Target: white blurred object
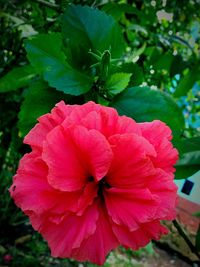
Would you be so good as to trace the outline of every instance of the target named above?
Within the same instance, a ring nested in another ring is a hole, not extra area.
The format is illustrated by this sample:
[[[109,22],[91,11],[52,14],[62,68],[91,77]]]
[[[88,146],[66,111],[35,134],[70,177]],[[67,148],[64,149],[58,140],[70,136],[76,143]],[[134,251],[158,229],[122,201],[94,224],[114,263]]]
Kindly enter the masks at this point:
[[[200,205],[200,171],[199,171],[187,179],[175,180],[175,182],[178,187],[178,195],[192,202],[196,203]]]

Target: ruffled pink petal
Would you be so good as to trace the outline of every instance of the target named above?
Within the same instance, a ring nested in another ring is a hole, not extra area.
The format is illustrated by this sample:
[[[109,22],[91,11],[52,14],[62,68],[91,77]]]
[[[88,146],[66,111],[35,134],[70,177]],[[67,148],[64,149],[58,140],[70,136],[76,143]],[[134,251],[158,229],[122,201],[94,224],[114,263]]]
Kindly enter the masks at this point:
[[[118,116],[118,120],[115,128],[115,132],[113,131],[112,135],[117,134],[127,134],[125,133],[134,134],[138,134],[136,135],[141,136],[141,130],[138,124],[132,119],[126,116]]]
[[[132,119],[125,116],[119,116],[116,110],[112,108],[99,105],[91,101],[81,106],[77,106],[64,121],[63,125],[65,128],[72,124],[78,125],[82,125],[88,129],[93,129],[97,130],[107,137],[107,138],[115,134],[133,133],[141,135],[141,130],[137,123]]]
[[[125,134],[123,135],[116,135],[109,138],[110,143],[113,151],[113,160],[111,166],[107,175],[106,180],[111,186],[121,188],[127,188],[140,187],[144,184],[146,180],[149,175],[153,175],[155,172],[154,166],[149,158],[150,156],[155,157],[156,153],[153,147],[147,140],[140,136],[133,134]]]
[[[142,229],[140,228],[134,231],[130,231],[127,227],[123,226],[120,226],[116,224],[113,224],[112,229],[118,239],[120,244],[125,247],[127,248],[131,248],[134,250],[136,250],[147,245],[150,241],[150,239]]]
[[[47,179],[50,185],[56,189],[63,191],[74,191],[82,189],[87,179],[88,174],[86,169],[83,164],[81,157],[73,141],[69,132],[64,130],[61,126],[57,126],[48,134],[44,143],[42,157],[48,166],[49,170]]]
[[[85,117],[84,116],[80,123],[84,126],[89,129],[95,129],[99,131],[108,138],[109,137],[116,134],[122,134],[129,133],[133,134],[134,133],[138,135],[141,135],[141,130],[140,128],[134,120],[125,116],[118,116],[117,111],[111,108],[105,108],[101,107],[103,108],[97,112],[98,111],[93,111],[89,112]]]
[[[62,191],[73,191],[82,189],[90,177],[92,177],[98,180],[104,177],[108,170],[112,159],[112,151],[105,137],[95,130],[88,130],[82,126],[76,126],[64,129],[63,126],[57,126],[48,134],[45,142],[42,156],[49,168],[48,181],[53,187]]]
[[[153,145],[157,153],[157,157],[151,159],[156,167],[161,168],[167,172],[173,172],[176,170],[173,166],[176,162],[178,159],[178,153],[176,149],[175,149],[170,141],[172,138],[172,133],[169,127],[164,123],[160,121],[156,120],[152,122],[139,123],[140,126],[142,131],[142,135]]]
[[[73,213],[70,213],[65,216],[60,223],[53,223],[49,218],[48,213],[38,217],[36,213],[29,214],[31,222],[35,230],[38,230],[47,241],[50,248],[52,256],[57,257],[65,258],[66,257],[72,257],[72,250],[80,247],[83,241],[93,234],[96,230],[97,226],[97,222],[99,215],[99,213],[96,205],[90,205],[80,217]],[[93,244],[90,245],[93,246]]]
[[[73,123],[77,125],[82,125],[82,120],[91,112],[96,112],[98,113],[102,108],[102,106],[91,101],[88,102],[82,105],[77,105],[70,114],[70,115],[63,124],[66,127],[68,127],[70,121],[70,124]]]
[[[23,211],[26,210],[34,210],[40,212],[43,210],[51,208],[54,204],[52,201],[52,193],[53,193],[52,189],[47,182],[46,178],[48,169],[45,163],[37,155],[37,158],[33,152],[29,154],[25,154],[25,156],[21,159],[19,167],[17,173],[14,177],[12,186],[9,190],[12,198],[14,198],[16,205],[20,207]]]
[[[102,121],[100,112],[94,111],[89,112],[85,117],[84,116],[80,122],[85,128],[90,129],[88,130],[94,129],[100,132],[102,131]]]
[[[162,235],[164,235],[168,234],[169,230],[164,226],[161,224],[159,220],[155,220],[153,221],[148,223],[142,224],[141,229],[151,238],[149,239],[158,240],[160,239]]]
[[[103,134],[107,137],[115,133],[115,130],[116,126],[118,123],[119,116],[115,108],[101,106],[101,111],[100,109],[99,113],[101,117],[102,124],[102,128],[101,130]]]
[[[118,118],[119,118],[118,114],[116,110],[112,108],[102,106],[95,103],[91,101],[87,103],[74,109],[71,113],[69,117],[63,122],[63,126],[66,127],[73,123],[76,125],[81,125],[85,127],[90,130],[93,129],[97,130],[107,137],[114,133],[115,133],[115,127],[118,122]]]
[[[76,146],[78,150],[82,157],[82,160],[86,166],[87,166],[89,175],[95,179],[97,181],[98,181],[104,177],[107,173],[109,169],[112,160],[113,154],[110,146],[108,142],[104,136],[99,132],[95,130],[87,130],[85,127],[81,126],[76,126],[72,128],[71,129],[71,135]]]
[[[62,213],[68,211],[76,211],[78,208],[78,199],[83,196],[81,191],[73,192],[61,192],[51,187],[47,181],[48,168],[41,158],[37,155],[32,152],[30,154],[26,154],[21,160],[17,173],[13,179],[13,183],[9,190],[12,198],[13,198],[17,206],[18,206],[24,211],[30,210],[36,212],[40,213],[47,210],[50,210],[55,213]],[[85,201],[85,205],[87,205],[87,201]]]
[[[76,212],[77,212],[76,214],[80,216],[81,215],[82,215],[85,210],[88,206],[92,204],[95,198],[96,196],[97,198],[98,187],[97,183],[93,182],[88,182],[85,187],[83,192],[78,201],[78,207]]]
[[[123,226],[120,226],[116,224],[112,224],[112,228],[121,245],[122,245],[128,248],[133,248],[131,249],[136,250],[147,245],[152,239],[157,240],[163,235],[168,233],[168,229],[161,225],[159,221],[154,221],[152,222],[146,223],[141,225],[138,229],[134,231],[130,231],[127,227]]]
[[[25,144],[28,144],[33,148],[41,150],[42,148],[43,142],[45,139],[47,134],[56,126],[62,123],[65,118],[71,113],[74,108],[76,108],[76,105],[67,105],[63,102],[65,101],[60,101],[51,111],[51,113],[46,114],[38,118],[39,123],[37,123],[33,129],[25,136],[24,141]]]
[[[95,232],[86,239],[84,239],[79,248],[72,250],[72,257],[80,261],[89,261],[96,264],[101,265],[105,262],[105,258],[108,253],[112,250],[116,248],[119,244],[114,234],[109,221],[109,218],[104,207],[99,204],[98,203],[99,209],[99,217],[97,223]]]
[[[161,201],[160,206],[155,217],[162,220],[173,220],[176,216],[176,209],[177,195],[177,191],[178,187],[176,185],[173,180],[174,175],[172,173],[171,175],[160,169],[158,169],[155,175],[151,177],[149,177],[147,184],[148,187],[151,192],[159,197],[160,201]]]
[[[104,194],[106,206],[108,211],[108,213],[114,222],[119,225],[124,225],[128,227],[130,231],[135,230],[139,228],[141,223],[145,223],[150,221],[154,219],[158,208],[160,204],[159,198],[155,195],[151,194],[151,192],[147,189],[139,189],[135,188],[131,189],[125,189],[111,188],[105,190]]]

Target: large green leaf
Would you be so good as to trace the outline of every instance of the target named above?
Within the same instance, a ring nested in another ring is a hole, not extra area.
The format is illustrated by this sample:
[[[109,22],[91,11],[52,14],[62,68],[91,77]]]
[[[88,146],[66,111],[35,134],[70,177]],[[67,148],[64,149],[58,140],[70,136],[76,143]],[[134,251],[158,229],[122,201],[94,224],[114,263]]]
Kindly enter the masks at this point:
[[[110,105],[118,110],[119,114],[128,116],[134,119],[139,122],[150,121],[157,119],[164,121],[172,130],[175,138],[178,138],[184,126],[184,119],[181,110],[170,96],[162,92],[156,90],[152,90],[147,87],[133,87],[126,89],[120,94],[114,98]]]
[[[31,79],[36,75],[35,71],[32,66],[28,65],[25,66],[16,68],[7,73],[6,75],[1,78],[0,79],[0,91],[1,93],[15,90],[22,88],[28,85]]]
[[[182,152],[185,153],[189,152],[196,151],[200,150],[200,137],[191,137],[193,138],[189,138],[181,140]]]
[[[98,51],[102,52],[106,50],[110,49],[112,58],[116,58],[121,57],[124,49],[124,42],[122,34],[120,29],[118,25],[114,19],[109,15],[97,9],[87,6],[73,5],[69,5],[66,9],[64,14],[62,17],[62,27],[63,37],[68,47],[68,50],[72,50],[71,54],[66,51],[71,58],[71,62],[74,60],[78,61],[81,64],[88,65],[88,53],[90,49],[94,52]]]
[[[181,166],[175,166],[176,170],[175,175],[175,179],[185,179],[191,176],[200,170],[200,165],[183,165]]]
[[[175,167],[176,167],[176,179],[180,179],[187,178],[195,173],[200,170],[200,150],[196,151],[194,151],[185,153],[182,157],[177,163]]]
[[[196,151],[194,151],[183,154],[185,155],[178,161],[177,165],[181,166],[182,165],[197,165],[199,164],[200,166],[200,150]]]
[[[65,55],[62,51],[62,41],[60,33],[52,33],[50,34],[41,34],[34,37],[26,41],[25,44],[26,49],[28,58],[37,71],[42,73],[44,78],[49,84],[50,86],[54,87],[58,90],[62,91],[67,94],[75,95],[79,95],[84,93],[90,90],[92,82],[92,79],[84,74],[74,69],[67,63]]]
[[[35,124],[37,122],[37,118],[42,115],[49,112],[55,105],[58,102],[64,98],[65,96],[62,92],[58,92],[52,88],[49,88],[48,84],[43,81],[39,80],[32,83],[26,94],[19,113],[19,120],[18,125],[20,132],[20,136],[25,136],[28,132]]]
[[[174,97],[178,97],[183,96],[187,94],[189,90],[191,90],[194,84],[197,80],[200,80],[200,72],[197,66],[196,66],[188,72],[185,76],[183,76],[178,85],[174,94]]]

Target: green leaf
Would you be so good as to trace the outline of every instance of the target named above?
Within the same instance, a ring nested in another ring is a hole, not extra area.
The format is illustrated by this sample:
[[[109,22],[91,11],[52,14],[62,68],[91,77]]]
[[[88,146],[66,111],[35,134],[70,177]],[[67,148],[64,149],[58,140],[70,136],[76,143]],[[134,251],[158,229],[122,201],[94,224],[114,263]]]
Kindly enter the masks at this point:
[[[136,64],[132,63],[125,63],[119,66],[121,71],[123,72],[130,73],[132,74],[130,80],[129,85],[130,87],[135,86],[141,85],[144,80],[144,76],[142,68]]]
[[[163,51],[161,47],[155,46],[149,46],[145,49],[144,53],[147,57],[149,65],[154,65],[155,63],[158,59],[159,58],[162,56]]]
[[[196,151],[194,151],[183,154],[182,158],[178,161],[175,167],[176,167],[176,171],[175,176],[176,179],[182,179],[187,178],[191,176],[200,170],[200,150]]]
[[[200,226],[199,224],[198,230],[196,234],[195,245],[198,251],[200,251]]]
[[[111,54],[112,58],[116,58],[121,57],[125,46],[122,34],[120,29],[118,25],[114,19],[110,16],[103,12],[97,9],[87,6],[73,5],[69,5],[66,9],[64,14],[62,18],[62,27],[63,37],[69,48],[70,48],[74,51],[75,48],[77,55],[72,53],[77,60],[80,60],[80,58],[88,58],[88,52],[90,49],[95,52],[98,50],[102,53],[106,50],[110,49]],[[73,47],[76,45],[76,48]],[[87,64],[87,61],[84,63]]]
[[[107,3],[107,4],[103,6],[102,10],[114,17],[116,20],[120,20],[120,18],[125,14],[123,13],[138,15],[139,17],[140,13],[137,8],[132,6],[133,5],[123,4],[116,3],[112,2],[114,3]]]
[[[39,80],[32,83],[25,96],[25,98],[21,106],[21,109],[19,113],[19,120],[18,125],[20,132],[20,136],[25,136],[32,127],[36,124],[37,120],[38,117],[46,113],[50,112],[51,108],[53,108],[57,102],[58,102],[63,99],[65,95],[64,94],[53,89],[49,87],[47,83],[41,80]]]
[[[175,56],[174,57],[173,62],[172,62],[170,70],[170,76],[173,77],[177,74],[178,74],[182,73],[185,68],[186,68],[188,63],[186,62],[188,61],[184,61],[181,55],[177,55]]]
[[[193,213],[192,215],[198,218],[200,218],[200,211]]]
[[[131,24],[128,28],[129,31],[132,30],[136,32],[138,35],[138,33],[144,36],[145,37],[147,37],[149,33],[148,32],[143,26],[136,24]]]
[[[156,70],[165,70],[169,73],[171,68],[172,62],[173,64],[174,57],[173,55],[169,53],[164,53],[166,54],[161,55],[155,63],[153,68]]]
[[[170,96],[160,91],[154,90],[149,89],[151,88],[145,87],[134,87],[126,89],[120,94],[114,98],[110,105],[118,110],[120,115],[126,115],[134,119],[138,122],[151,121],[157,119],[163,121],[172,129],[174,137],[178,138],[184,126],[184,119],[181,110]]]
[[[189,152],[196,151],[200,150],[200,137],[192,137],[194,138],[190,138],[182,140],[181,139],[182,152],[184,153]]]
[[[22,88],[28,85],[30,81],[36,74],[34,70],[30,65],[26,65],[26,66],[16,68],[7,73],[6,75],[1,78],[0,79],[0,92],[2,93],[11,91],[16,90],[20,88]]]
[[[183,96],[187,94],[189,90],[191,90],[194,85],[196,81],[200,79],[200,72],[197,66],[196,66],[188,72],[185,76],[183,76],[178,85],[174,94],[174,97],[178,97]]]
[[[50,34],[41,34],[34,37],[30,39],[25,42],[25,46],[27,53],[28,59],[38,72],[42,73],[44,78],[49,84],[51,86],[56,88],[57,90],[62,91],[67,94],[76,95],[84,94],[86,92],[90,90],[92,83],[92,79],[84,74],[74,69],[67,63],[65,55],[62,51],[62,41],[60,33],[52,33]]]
[[[144,43],[141,47],[133,51],[133,52],[129,60],[131,60],[131,61],[135,59],[135,58],[141,56],[139,55],[143,54],[146,48],[146,43]]]
[[[110,94],[114,95],[118,94],[124,90],[128,85],[130,80],[130,78],[132,74],[128,73],[114,73],[114,74],[110,76],[108,80],[106,82],[106,88]]]
[[[200,169],[200,165],[185,165],[181,166],[175,166],[176,170],[175,174],[175,178],[176,180],[179,179],[185,179],[193,175],[199,171]]]
[[[178,161],[177,165],[195,165],[199,164],[200,166],[200,150],[196,151],[194,151],[183,154],[185,155]]]
[[[200,137],[194,137],[190,138],[182,138],[178,140],[176,140],[176,145],[178,148],[179,152],[179,156],[181,159],[184,154],[185,153],[194,151],[198,151],[200,148]]]

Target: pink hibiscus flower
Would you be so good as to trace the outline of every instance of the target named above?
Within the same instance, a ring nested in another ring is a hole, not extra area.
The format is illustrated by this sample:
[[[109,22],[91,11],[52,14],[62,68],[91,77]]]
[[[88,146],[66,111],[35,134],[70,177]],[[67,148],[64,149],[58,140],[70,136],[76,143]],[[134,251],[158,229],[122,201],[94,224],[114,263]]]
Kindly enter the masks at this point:
[[[31,223],[35,230],[39,231],[47,241],[54,257],[68,257],[83,261],[90,261],[100,265],[104,263],[106,255],[113,249],[120,245],[134,250],[144,246],[152,239],[158,240],[161,235],[167,233],[167,229],[161,225],[160,220],[171,220],[175,218],[176,195],[177,188],[173,181],[174,165],[178,158],[177,150],[172,145],[170,141],[172,137],[170,128],[160,121],[137,123],[132,119],[125,116],[119,116],[115,109],[89,102],[83,105],[66,105],[62,100],[50,113],[40,117],[36,125],[25,138],[24,142],[32,147],[32,152],[26,155],[21,159],[17,173],[14,177],[13,184],[9,190],[12,197],[17,205],[29,216]]]

